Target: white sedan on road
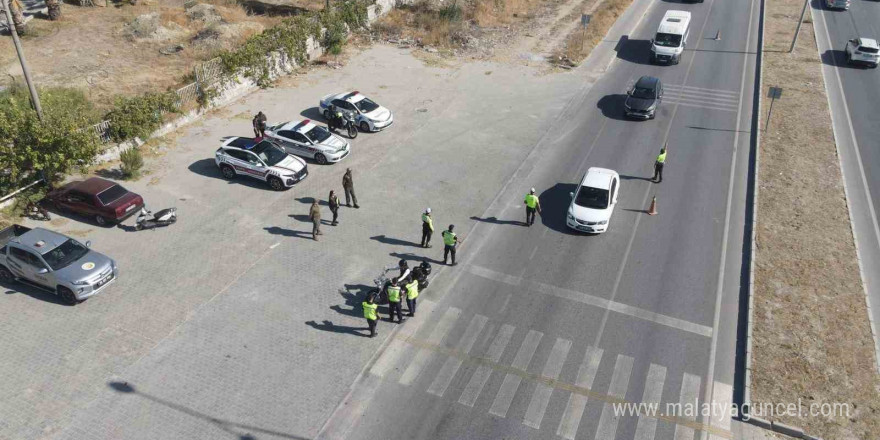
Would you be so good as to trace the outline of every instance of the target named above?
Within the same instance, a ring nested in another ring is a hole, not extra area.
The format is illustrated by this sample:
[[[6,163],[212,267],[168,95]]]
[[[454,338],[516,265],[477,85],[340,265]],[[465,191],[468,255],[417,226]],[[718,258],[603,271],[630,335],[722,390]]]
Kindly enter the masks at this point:
[[[568,209],[566,222],[567,226],[578,231],[598,234],[606,231],[618,198],[620,177],[617,172],[609,169],[591,167],[585,174],[576,192],[571,192],[572,200]]]
[[[319,105],[321,113],[325,118],[329,120],[329,113],[328,109],[331,104],[335,105],[340,108],[353,114],[355,118],[355,123],[361,132],[369,132],[378,131],[387,127],[393,123],[393,114],[387,109],[374,102],[357,91],[347,93],[342,93],[326,95],[320,100]]]
[[[346,157],[350,152],[350,146],[349,142],[330,132],[324,127],[317,125],[308,119],[301,121],[289,121],[266,128],[265,136],[284,148],[286,152],[314,160],[319,164],[335,163]]]

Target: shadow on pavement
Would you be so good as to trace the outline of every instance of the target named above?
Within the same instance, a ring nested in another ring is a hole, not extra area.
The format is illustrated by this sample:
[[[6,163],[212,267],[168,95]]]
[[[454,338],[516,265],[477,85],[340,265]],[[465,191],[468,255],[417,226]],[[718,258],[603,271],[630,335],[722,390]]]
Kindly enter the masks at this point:
[[[127,382],[108,382],[108,386],[112,389],[120,393],[137,395],[150,401],[198,419],[211,423],[216,427],[226,432],[235,436],[240,440],[254,440],[257,438],[254,434],[264,434],[270,436],[294,440],[306,440],[309,438],[253,426],[229,421],[205,414],[185,406],[159,398],[143,392],[139,391],[132,385]]]
[[[264,228],[267,232],[273,235],[281,235],[287,237],[291,237],[313,239],[312,235],[310,231],[300,231],[282,228],[274,226]]]
[[[58,295],[21,282],[12,283],[2,282],[0,286],[5,289],[5,294],[9,295],[18,294],[23,294],[39,300],[58,305],[67,306],[71,306],[71,305],[62,300]]]
[[[507,220],[499,220],[497,217],[493,216],[485,218],[481,218],[473,215],[470,219],[481,222],[496,224],[503,225],[512,225],[525,226],[525,221]],[[523,211],[523,215],[525,215],[524,210]]]
[[[254,188],[258,188],[264,190],[271,190],[265,182],[245,176],[237,176],[233,180],[228,180],[223,177],[216,165],[214,159],[201,159],[188,166],[189,171],[199,175],[225,181],[229,184],[239,184]]]
[[[437,254],[440,259],[434,259],[424,256],[417,255],[412,253],[405,253],[393,252],[389,253],[389,255],[398,259],[403,259],[409,261],[417,261],[419,262],[426,261],[433,264],[442,265],[442,256],[443,250],[442,245],[441,247],[433,249]],[[411,268],[415,266],[410,265]]]
[[[635,180],[652,181],[651,177],[636,176],[626,175],[621,175],[623,174],[619,175],[619,176],[621,180]]]
[[[650,40],[630,39],[627,35],[623,35],[621,38],[617,46],[617,58],[636,64],[650,65],[650,54],[651,44]]]
[[[326,119],[324,117],[321,113],[319,107],[311,107],[301,112],[300,115],[306,119],[310,119],[314,121],[318,121],[326,123]]]
[[[380,235],[376,236],[370,237],[371,240],[375,240],[381,243],[386,244],[404,246],[418,247],[421,248],[421,244],[419,243],[404,240],[388,237],[385,235]]]
[[[541,193],[539,198],[542,208],[543,215],[540,216],[540,222],[545,226],[555,231],[564,233],[570,235],[579,235],[566,226],[566,213],[571,201],[571,193],[576,190],[577,185],[569,183],[557,183],[557,184]]]
[[[346,284],[343,289],[339,289],[338,293],[342,296],[345,301],[345,306],[350,307],[347,309],[340,305],[334,305],[330,307],[330,309],[344,315],[362,318],[362,302],[366,299],[368,292],[375,287],[363,284]]]
[[[342,326],[333,324],[332,321],[324,320],[320,323],[313,321],[306,321],[306,324],[317,330],[326,331],[337,333],[346,333],[364,337],[369,337],[369,328],[365,326],[363,327]]]
[[[601,111],[604,116],[611,119],[625,121],[629,120],[624,114],[624,105],[627,95],[623,94],[614,94],[610,95],[607,95],[603,97],[598,101],[597,106]]]
[[[845,51],[841,50],[831,50],[827,50],[821,55],[821,59],[824,64],[833,66],[842,67],[852,67],[846,63],[846,55]]]
[[[308,223],[312,223],[312,221],[308,214],[293,214],[292,215],[288,215],[288,217],[292,218],[298,221]]]
[[[295,200],[301,203],[311,205],[311,203],[316,199],[313,197],[298,197],[300,198],[295,198]],[[318,198],[318,202],[319,206],[329,206],[329,205],[326,201],[319,199]]]

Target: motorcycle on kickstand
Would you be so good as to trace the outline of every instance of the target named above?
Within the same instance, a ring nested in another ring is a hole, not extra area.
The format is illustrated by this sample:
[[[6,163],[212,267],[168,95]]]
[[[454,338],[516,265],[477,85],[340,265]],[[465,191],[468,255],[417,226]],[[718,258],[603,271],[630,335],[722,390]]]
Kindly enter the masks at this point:
[[[367,293],[368,299],[371,295],[377,304],[388,304],[387,292],[387,288],[391,283],[391,277],[388,277],[388,273],[395,270],[408,270],[401,266],[385,267],[377,278],[373,280],[375,287]],[[423,261],[420,265],[410,270],[403,280],[398,280],[399,285],[405,285],[409,283],[413,280],[417,280],[420,292],[429,286],[429,282],[428,278],[432,269],[430,263]]]
[[[356,138],[358,134],[358,130],[354,118],[351,113],[347,112],[342,112],[342,116],[341,120],[336,118],[328,124],[329,131],[334,132],[338,129],[346,131],[349,138],[352,139]]]
[[[160,210],[154,214],[145,207],[147,206],[143,206],[140,211],[136,219],[136,230],[150,229],[158,227],[167,226],[176,222],[176,208],[171,208]]]

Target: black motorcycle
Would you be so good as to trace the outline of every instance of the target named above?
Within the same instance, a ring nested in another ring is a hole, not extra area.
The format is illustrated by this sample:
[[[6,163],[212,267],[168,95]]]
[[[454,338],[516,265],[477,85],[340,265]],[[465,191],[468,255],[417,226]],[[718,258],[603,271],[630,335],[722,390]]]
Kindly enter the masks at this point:
[[[348,137],[352,139],[357,138],[358,130],[353,115],[348,112],[341,112],[341,118],[337,116],[332,116],[328,124],[328,129],[333,132],[338,129],[342,129],[346,130]]]
[[[399,285],[402,287],[414,280],[418,281],[419,292],[428,287],[429,283],[428,277],[432,269],[430,263],[424,261],[418,266],[410,270],[407,275],[405,271],[409,270],[404,260],[401,260],[401,264],[397,267],[385,267],[379,277],[373,280],[375,287],[367,293],[368,297],[372,296],[377,304],[388,304],[387,292],[387,288],[391,283],[390,277],[388,279],[387,273],[399,268],[404,279],[398,276]]]

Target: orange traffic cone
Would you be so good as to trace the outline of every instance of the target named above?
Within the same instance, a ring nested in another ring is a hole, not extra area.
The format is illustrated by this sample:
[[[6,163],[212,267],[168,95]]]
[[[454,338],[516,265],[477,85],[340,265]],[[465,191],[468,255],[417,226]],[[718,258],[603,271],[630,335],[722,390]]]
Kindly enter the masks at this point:
[[[649,209],[647,212],[648,215],[656,215],[658,214],[657,210],[656,201],[656,196],[653,196],[651,204]]]

